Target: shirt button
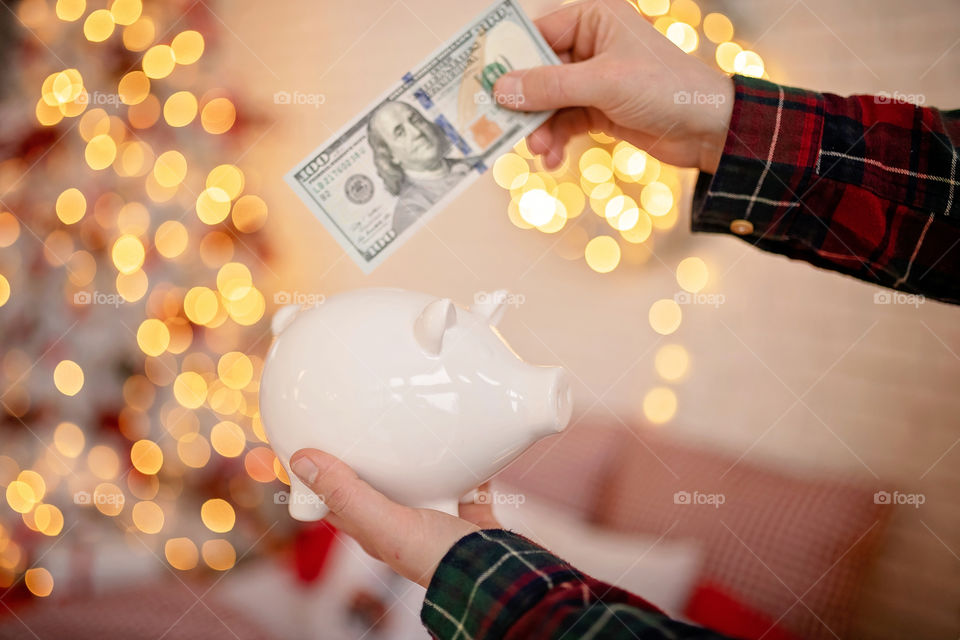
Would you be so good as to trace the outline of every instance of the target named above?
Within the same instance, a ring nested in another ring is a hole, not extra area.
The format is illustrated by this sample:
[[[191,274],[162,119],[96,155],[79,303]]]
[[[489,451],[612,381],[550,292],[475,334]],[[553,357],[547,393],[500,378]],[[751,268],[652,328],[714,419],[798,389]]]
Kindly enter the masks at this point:
[[[743,219],[735,219],[730,224],[730,229],[732,233],[739,235],[748,235],[753,233],[754,229],[754,225],[750,221]]]

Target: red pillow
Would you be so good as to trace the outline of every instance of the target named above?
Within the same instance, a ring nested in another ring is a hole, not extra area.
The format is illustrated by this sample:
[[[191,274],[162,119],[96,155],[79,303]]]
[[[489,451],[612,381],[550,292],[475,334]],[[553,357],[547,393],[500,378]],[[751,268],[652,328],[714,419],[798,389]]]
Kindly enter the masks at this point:
[[[728,636],[748,640],[799,640],[799,638],[777,624],[774,619],[742,602],[722,587],[708,582],[702,582],[696,585],[683,614],[690,621]]]

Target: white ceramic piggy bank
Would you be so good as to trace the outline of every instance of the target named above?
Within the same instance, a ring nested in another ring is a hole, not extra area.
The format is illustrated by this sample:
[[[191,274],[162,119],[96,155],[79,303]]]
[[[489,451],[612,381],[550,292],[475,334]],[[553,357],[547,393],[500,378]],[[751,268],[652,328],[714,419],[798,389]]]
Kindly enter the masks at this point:
[[[506,292],[478,295],[478,302],[469,310],[435,296],[396,289],[360,289],[332,296],[313,308],[284,307],[272,319],[276,338],[266,359],[260,390],[261,414],[270,443],[291,478],[290,515],[299,520],[320,520],[328,512],[308,488],[289,471],[289,457],[300,448],[319,448],[344,460],[366,481],[397,502],[416,507],[431,507],[455,513],[457,499],[499,471],[535,441],[567,427],[573,404],[566,372],[562,368],[534,366],[519,360],[494,327],[502,314]]]

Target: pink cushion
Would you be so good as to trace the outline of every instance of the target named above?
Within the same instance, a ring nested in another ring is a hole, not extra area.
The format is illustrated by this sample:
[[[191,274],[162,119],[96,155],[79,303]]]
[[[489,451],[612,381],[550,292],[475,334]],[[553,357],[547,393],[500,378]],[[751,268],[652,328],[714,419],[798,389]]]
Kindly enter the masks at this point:
[[[505,483],[563,505],[584,516],[592,514],[594,502],[608,480],[623,433],[607,428],[594,428],[584,425],[577,425],[537,443],[522,455],[496,477],[495,485]]]
[[[874,504],[873,493],[878,488],[852,485],[837,477],[801,478],[732,457],[667,440],[662,435],[638,430],[636,437],[617,427],[623,437],[613,475],[593,514],[600,524],[621,530],[702,540],[707,550],[702,577],[735,593],[748,605],[765,613],[792,632],[806,638],[845,636],[866,565],[873,555],[884,520],[881,506]]]

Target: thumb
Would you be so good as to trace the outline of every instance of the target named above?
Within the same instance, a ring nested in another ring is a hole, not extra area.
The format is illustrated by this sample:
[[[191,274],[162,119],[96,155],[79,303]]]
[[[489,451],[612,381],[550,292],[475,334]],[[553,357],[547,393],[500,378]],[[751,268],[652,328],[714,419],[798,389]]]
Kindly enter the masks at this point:
[[[537,67],[506,73],[494,85],[494,97],[498,105],[514,110],[527,111],[539,111],[557,109],[566,107],[589,106],[599,107],[605,96],[606,88],[610,83],[604,84],[603,76],[590,61]]]
[[[328,509],[352,529],[372,534],[384,527],[393,519],[399,519],[406,508],[391,501],[364,481],[346,464],[334,456],[315,449],[302,449],[291,455],[290,464],[291,470],[313,491],[321,498]]]

